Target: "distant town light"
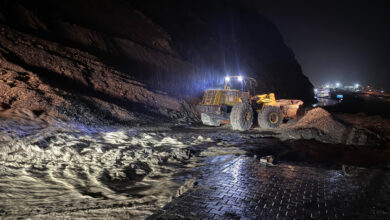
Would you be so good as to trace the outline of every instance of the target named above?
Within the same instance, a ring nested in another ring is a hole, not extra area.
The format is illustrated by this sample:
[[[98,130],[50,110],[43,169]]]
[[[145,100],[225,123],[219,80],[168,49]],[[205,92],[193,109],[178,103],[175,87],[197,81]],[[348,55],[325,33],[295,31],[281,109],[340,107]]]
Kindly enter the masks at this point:
[[[327,85],[324,87],[329,88],[329,84],[325,84]]]
[[[243,77],[241,76],[239,76],[238,79],[238,81],[243,81]]]
[[[359,88],[360,85],[357,83],[355,84],[355,88]]]
[[[228,76],[226,76],[225,79],[225,81],[229,82],[230,81],[230,77]]]
[[[340,87],[341,84],[338,82],[336,83],[336,87]]]
[[[314,89],[314,92],[317,93],[319,91],[316,89]]]

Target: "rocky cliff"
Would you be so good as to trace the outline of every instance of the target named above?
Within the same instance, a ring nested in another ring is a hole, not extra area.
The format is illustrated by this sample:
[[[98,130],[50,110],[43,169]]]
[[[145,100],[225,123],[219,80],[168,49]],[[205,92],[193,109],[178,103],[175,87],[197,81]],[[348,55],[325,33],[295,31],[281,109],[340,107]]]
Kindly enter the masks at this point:
[[[313,87],[302,71],[292,52],[283,42],[281,35],[273,24],[255,11],[236,1],[187,1],[169,0],[165,1],[115,0],[58,0],[54,1],[44,0],[31,1],[25,0],[0,0],[0,21],[3,25],[0,37],[1,79],[1,100],[3,108],[16,107],[24,107],[39,111],[43,110],[68,117],[78,117],[83,109],[87,112],[103,112],[104,117],[132,121],[139,117],[138,113],[147,116],[152,115],[181,118],[180,112],[190,112],[189,107],[183,102],[171,97],[199,96],[204,89],[218,86],[226,74],[242,74],[255,77],[259,82],[258,92],[275,92],[279,98],[298,98],[307,101],[312,101]],[[128,119],[128,114],[134,115]]]

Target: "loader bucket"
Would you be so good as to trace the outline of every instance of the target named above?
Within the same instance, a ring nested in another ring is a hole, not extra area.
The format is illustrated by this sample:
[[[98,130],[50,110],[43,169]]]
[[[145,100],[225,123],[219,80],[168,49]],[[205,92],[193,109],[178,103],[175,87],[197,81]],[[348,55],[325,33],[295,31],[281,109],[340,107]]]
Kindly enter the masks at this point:
[[[286,119],[296,119],[302,116],[303,116],[304,112],[303,105],[304,102],[300,100],[286,99],[275,100],[279,104],[283,114],[283,117]]]

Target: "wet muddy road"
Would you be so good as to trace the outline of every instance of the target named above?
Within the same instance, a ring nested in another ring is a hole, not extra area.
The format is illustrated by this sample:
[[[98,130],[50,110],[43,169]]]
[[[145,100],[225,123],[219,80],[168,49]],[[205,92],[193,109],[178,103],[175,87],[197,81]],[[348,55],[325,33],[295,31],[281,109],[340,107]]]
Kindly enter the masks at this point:
[[[282,142],[272,137],[272,132],[253,130],[243,133],[235,132],[225,128],[218,129],[202,127],[194,128],[161,126],[152,128],[132,129],[121,127],[93,128],[76,124],[14,121],[2,121],[0,133],[0,217],[65,218],[133,218],[142,219],[154,214],[169,218],[169,210],[162,215],[160,210],[165,206],[182,200],[203,187],[210,188],[210,181],[215,181],[214,177],[225,181],[243,181],[240,187],[254,193],[256,189],[245,185],[245,179],[258,178],[260,185],[273,178],[281,178],[285,175],[301,184],[310,184],[314,181],[332,181],[335,176],[342,179],[341,187],[348,177],[342,176],[341,168],[342,164],[352,164],[367,167],[361,170],[379,170],[386,173],[385,165],[389,157],[388,151],[376,148],[324,144],[310,141]],[[266,155],[275,155],[275,165],[269,173],[259,162],[259,158]],[[226,205],[214,212],[211,217],[217,218],[225,215]],[[271,196],[275,191],[266,184],[259,187]],[[289,166],[299,166],[296,176],[290,175]],[[362,182],[369,181],[370,176],[353,176]],[[334,192],[330,187],[321,191],[327,196],[327,190]],[[283,187],[283,182],[278,182],[278,188]],[[232,215],[240,216],[240,212],[233,212]],[[389,210],[382,210],[386,217]],[[303,175],[314,171],[315,175]],[[355,157],[362,158],[356,163]],[[203,198],[205,202],[210,200]]]
[[[210,169],[205,169],[202,176],[195,187],[167,205],[161,210],[153,215],[149,219],[286,219],[388,219],[390,215],[389,203],[390,199],[390,172],[376,169],[359,169],[358,175],[346,177],[341,170],[332,169],[306,164],[282,162],[272,166],[263,166],[257,159],[241,156],[223,164],[217,165]]]

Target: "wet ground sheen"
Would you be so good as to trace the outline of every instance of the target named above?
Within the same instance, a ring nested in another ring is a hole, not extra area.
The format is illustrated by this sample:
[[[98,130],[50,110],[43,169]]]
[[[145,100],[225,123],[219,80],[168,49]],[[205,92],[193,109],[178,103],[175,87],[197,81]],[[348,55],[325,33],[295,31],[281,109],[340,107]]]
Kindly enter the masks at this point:
[[[233,160],[210,169],[205,169],[202,176],[195,187],[164,207],[164,209],[148,218],[151,219],[278,219],[388,219],[390,215],[390,186],[390,172],[381,170],[361,170],[358,176],[350,177],[345,177],[341,171],[305,164],[283,162],[271,167],[261,165],[257,159],[241,156]]]
[[[181,218],[250,218],[295,218],[299,219],[309,217],[325,219],[363,215],[368,216],[389,218],[389,174],[385,164],[389,161],[389,152],[379,147],[363,147],[326,144],[313,141],[295,141],[283,142],[272,137],[272,132],[253,129],[247,132],[234,132],[227,128],[181,127],[128,128],[124,127],[94,128],[73,124],[2,120],[0,134],[0,217],[21,218],[90,218],[141,219],[149,217],[174,219]],[[342,164],[352,164],[360,167],[354,176],[344,176],[341,168]],[[267,155],[275,155],[275,166],[264,166],[259,162],[259,158]],[[352,158],[359,158],[358,162]]]

